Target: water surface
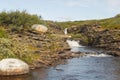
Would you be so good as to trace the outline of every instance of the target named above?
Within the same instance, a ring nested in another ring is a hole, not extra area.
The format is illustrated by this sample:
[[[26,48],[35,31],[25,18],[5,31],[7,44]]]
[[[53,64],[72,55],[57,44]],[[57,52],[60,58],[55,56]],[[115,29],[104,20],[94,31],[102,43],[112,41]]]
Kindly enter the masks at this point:
[[[65,64],[54,66],[56,67],[51,67],[47,69],[37,69],[31,72],[31,74],[26,76],[7,77],[0,77],[0,80],[120,80],[120,58],[118,57],[83,57],[81,58],[75,58],[68,60],[69,61]]]

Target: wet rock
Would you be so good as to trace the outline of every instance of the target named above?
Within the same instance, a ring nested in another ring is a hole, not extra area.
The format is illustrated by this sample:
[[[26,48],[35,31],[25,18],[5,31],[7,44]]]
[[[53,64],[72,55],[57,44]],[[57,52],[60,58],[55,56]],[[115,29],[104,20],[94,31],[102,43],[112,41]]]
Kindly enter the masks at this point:
[[[10,58],[6,59],[4,59],[0,61],[0,75],[6,75],[4,76],[9,75],[18,75],[25,74],[29,73],[29,66],[24,62],[18,59]]]
[[[120,56],[120,52],[118,51],[107,51],[106,54],[111,55],[115,57],[116,57]]]
[[[64,71],[64,70],[59,68],[55,68],[56,71]]]

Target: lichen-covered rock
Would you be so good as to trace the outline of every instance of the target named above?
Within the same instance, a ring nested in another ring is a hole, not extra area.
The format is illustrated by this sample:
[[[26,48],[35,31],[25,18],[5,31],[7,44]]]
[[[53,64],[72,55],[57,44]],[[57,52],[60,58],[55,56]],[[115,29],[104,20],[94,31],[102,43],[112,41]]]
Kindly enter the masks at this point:
[[[8,59],[4,59],[0,61],[0,75],[18,75],[25,74],[29,73],[29,66],[24,62],[18,59],[10,58],[6,58]]]
[[[37,30],[35,31],[43,32],[43,33],[47,32],[48,28],[46,26],[38,24],[34,24],[32,27],[32,29]]]

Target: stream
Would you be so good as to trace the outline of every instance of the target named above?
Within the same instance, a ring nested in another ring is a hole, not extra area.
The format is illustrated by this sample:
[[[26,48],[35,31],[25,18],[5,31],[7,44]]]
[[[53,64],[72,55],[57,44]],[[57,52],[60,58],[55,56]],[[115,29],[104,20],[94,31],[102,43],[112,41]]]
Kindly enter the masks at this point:
[[[86,56],[78,58],[68,59],[66,63],[57,65],[57,66],[50,67],[46,69],[47,68],[36,69],[34,70],[28,75],[6,77],[0,77],[0,80],[120,80],[120,58],[118,57],[113,57],[109,55],[104,54],[90,55],[88,53],[88,56]],[[89,47],[81,46],[77,45],[76,47],[71,48],[71,51],[75,52],[79,51],[86,52],[98,52],[102,53],[103,50]]]

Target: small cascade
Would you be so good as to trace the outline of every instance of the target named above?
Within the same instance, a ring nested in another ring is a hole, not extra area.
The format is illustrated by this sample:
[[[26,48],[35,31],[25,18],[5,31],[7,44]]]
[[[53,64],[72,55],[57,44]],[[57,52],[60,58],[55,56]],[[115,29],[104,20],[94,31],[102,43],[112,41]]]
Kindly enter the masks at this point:
[[[65,41],[67,42],[71,49],[71,52],[81,52],[86,53],[85,56],[88,57],[111,57],[113,56],[109,55],[103,53],[104,51],[104,50],[90,47],[80,45],[79,42],[80,41],[70,40]]]
[[[78,47],[82,47],[79,43],[79,41],[71,40],[67,40],[67,42],[70,47],[71,48]]]

